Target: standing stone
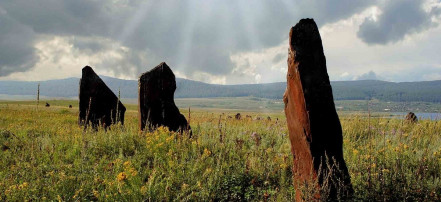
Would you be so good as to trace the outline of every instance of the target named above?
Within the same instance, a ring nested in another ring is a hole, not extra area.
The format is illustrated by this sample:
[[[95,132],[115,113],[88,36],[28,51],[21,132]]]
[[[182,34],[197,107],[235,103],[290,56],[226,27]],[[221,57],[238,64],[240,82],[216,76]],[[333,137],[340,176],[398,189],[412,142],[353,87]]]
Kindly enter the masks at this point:
[[[405,119],[407,122],[414,123],[418,122],[418,119],[415,113],[411,112],[410,112],[406,115]]]
[[[122,126],[124,123],[124,116],[126,109],[124,105],[120,102],[118,98],[108,87],[94,71],[91,67],[87,66],[82,69],[82,78],[80,79],[79,98],[79,125],[88,125],[90,122],[95,129],[101,124],[105,128],[109,126],[114,123],[121,122]]]
[[[341,125],[337,114],[335,108],[332,91],[326,67],[326,61],[318,28],[313,19],[302,19],[298,24],[291,28],[290,32],[288,64],[287,81],[287,88],[284,95],[285,111],[294,163],[293,166],[293,175],[295,186],[298,191],[296,196],[299,201],[303,197],[299,193],[300,186],[304,185],[312,180],[318,180],[318,187],[328,188],[329,197],[334,199],[339,195],[344,197],[349,196],[352,192],[352,188],[348,171],[346,164],[343,158],[343,141]],[[320,193],[315,196],[320,198]],[[330,178],[325,177],[330,174]],[[334,168],[330,171],[329,167]]]
[[[240,120],[241,118],[241,114],[239,113],[238,112],[235,116],[236,121],[237,120]]]
[[[141,75],[139,79],[139,122],[140,130],[145,130],[146,126],[151,131],[160,126],[164,126],[168,127],[170,131],[190,131],[191,136],[191,129],[186,119],[179,111],[174,101],[174,94],[176,87],[175,75],[170,68],[164,61],[157,66],[151,70]]]

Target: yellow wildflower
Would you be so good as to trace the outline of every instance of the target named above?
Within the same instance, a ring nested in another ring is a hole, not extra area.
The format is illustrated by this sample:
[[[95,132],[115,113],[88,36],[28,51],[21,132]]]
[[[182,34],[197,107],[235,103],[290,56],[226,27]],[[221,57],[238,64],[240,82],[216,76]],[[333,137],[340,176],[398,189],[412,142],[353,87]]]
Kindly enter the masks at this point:
[[[280,165],[281,170],[282,169],[286,169],[287,168],[287,164],[283,163],[281,164]]]
[[[74,196],[72,197],[73,199],[77,198],[79,194],[82,190],[83,189],[80,189],[76,191]]]
[[[122,160],[118,158],[114,160],[113,163],[116,164],[122,163],[121,162]]]
[[[266,151],[267,153],[271,153],[272,152],[272,148],[267,148]]]
[[[207,175],[211,173],[212,171],[212,167],[211,169],[210,167],[206,169],[204,175]]]
[[[166,142],[169,142],[174,139],[174,136],[171,136],[170,134],[170,136],[166,138]]]
[[[93,190],[93,195],[97,198],[99,198],[99,192],[97,190]]]
[[[204,154],[202,155],[209,156],[211,155],[211,151],[206,148],[204,150]]]
[[[142,186],[140,189],[140,191],[142,194],[146,194],[147,192],[147,190],[146,186]]]
[[[52,172],[48,172],[47,175],[48,176],[53,176],[54,175],[54,171],[50,171]]]
[[[129,161],[125,161],[127,162],[124,162],[123,166],[124,164],[124,167],[130,167],[131,166],[131,162]]]
[[[381,149],[377,152],[379,153],[381,153],[385,152],[385,148]]]
[[[132,168],[131,167],[129,171],[131,175],[132,176],[136,176],[138,173],[136,169]]]
[[[358,155],[359,151],[357,149],[353,149],[353,153],[354,155]]]
[[[17,189],[23,189],[27,187],[29,185],[27,184],[29,183],[25,182],[17,187],[19,188]]]
[[[118,182],[119,180],[120,182],[125,180],[126,178],[127,180],[127,175],[123,172],[122,172],[118,174],[117,178]]]

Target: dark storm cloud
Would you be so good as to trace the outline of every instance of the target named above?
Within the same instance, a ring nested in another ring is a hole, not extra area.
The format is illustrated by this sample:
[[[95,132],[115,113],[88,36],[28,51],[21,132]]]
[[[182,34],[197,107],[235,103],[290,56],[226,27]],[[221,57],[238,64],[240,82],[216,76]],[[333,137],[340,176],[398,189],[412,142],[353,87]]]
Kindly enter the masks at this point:
[[[381,8],[382,13],[375,22],[372,18],[367,18],[360,26],[360,28],[357,34],[363,41],[369,44],[386,44],[390,42],[396,42],[404,38],[405,35],[419,32],[429,28],[435,26],[431,19],[434,16],[439,14],[439,10],[433,8],[430,12],[426,12],[423,8],[424,1],[420,0],[394,0],[390,1],[387,1]]]
[[[106,8],[108,8],[107,1],[71,0],[40,0],[36,1],[18,0],[6,0],[1,2],[0,1],[0,6],[4,8],[9,16],[19,22],[33,29],[37,33],[60,35],[90,35],[100,33],[104,33],[108,28],[111,18],[105,19],[107,17]]]
[[[4,13],[0,12],[0,76],[9,74],[13,72],[22,72],[27,70],[31,68],[35,63],[38,59],[32,46],[35,40],[35,36],[32,30],[15,22],[15,20],[10,18]]]
[[[124,60],[124,64],[114,64],[114,71],[124,71],[121,65],[134,65],[138,67],[138,73],[143,72],[163,61],[168,62],[173,68],[185,73],[189,78],[196,71],[205,72],[215,75],[227,75],[235,68],[230,58],[231,54],[276,46],[287,38],[289,29],[302,18],[309,17],[315,18],[318,24],[322,25],[343,19],[361,11],[375,2],[363,0],[331,0],[323,1],[319,0],[277,1],[235,1],[231,0],[221,1],[144,1],[72,0],[41,0],[37,1],[19,0],[2,0],[0,5],[6,12],[4,17],[11,19],[14,27],[21,27],[25,36],[17,36],[11,43],[17,42],[16,50],[8,55],[10,61],[16,61],[21,64],[21,68],[11,69],[14,65],[6,65],[0,62],[0,76],[5,76],[15,71],[23,71],[31,67],[35,59],[35,51],[32,47],[39,35],[77,37],[73,42],[74,47],[86,51],[100,51],[111,48],[105,43],[93,41],[98,38],[106,38],[131,49],[126,57],[133,58],[132,62]],[[153,59],[139,60],[140,52],[148,52]],[[0,41],[6,35],[2,33]],[[24,38],[19,42],[17,38]],[[108,64],[111,69],[113,64]]]
[[[312,17],[316,20],[318,25],[321,26],[327,23],[331,23],[351,16],[362,11],[368,7],[373,5],[378,1],[374,0],[325,0],[327,1],[319,0],[312,0],[306,1],[295,1],[293,4],[298,8],[301,13],[301,17]]]

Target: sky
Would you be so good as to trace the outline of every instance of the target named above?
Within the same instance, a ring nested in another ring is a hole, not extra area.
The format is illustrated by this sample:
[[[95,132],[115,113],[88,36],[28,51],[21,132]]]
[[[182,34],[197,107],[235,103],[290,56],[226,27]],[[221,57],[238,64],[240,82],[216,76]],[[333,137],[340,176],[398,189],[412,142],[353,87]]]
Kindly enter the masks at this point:
[[[289,30],[302,18],[313,18],[319,26],[327,62],[328,73],[332,81],[374,79],[398,82],[409,81],[441,80],[441,0],[274,0],[270,1],[220,0],[156,1],[142,0],[1,0],[0,5],[0,80],[14,80],[33,81],[81,77],[81,69],[88,64],[99,74],[124,79],[136,79],[142,74],[164,61],[171,67],[177,77],[218,84],[264,83],[286,81]]]

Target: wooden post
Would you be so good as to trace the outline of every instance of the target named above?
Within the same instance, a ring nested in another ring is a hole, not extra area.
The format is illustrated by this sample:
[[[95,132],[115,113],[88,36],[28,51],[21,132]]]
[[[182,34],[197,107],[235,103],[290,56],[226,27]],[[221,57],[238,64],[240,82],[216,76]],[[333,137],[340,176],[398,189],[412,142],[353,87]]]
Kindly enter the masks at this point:
[[[37,110],[39,105],[40,89],[40,83],[38,83],[37,94]]]

